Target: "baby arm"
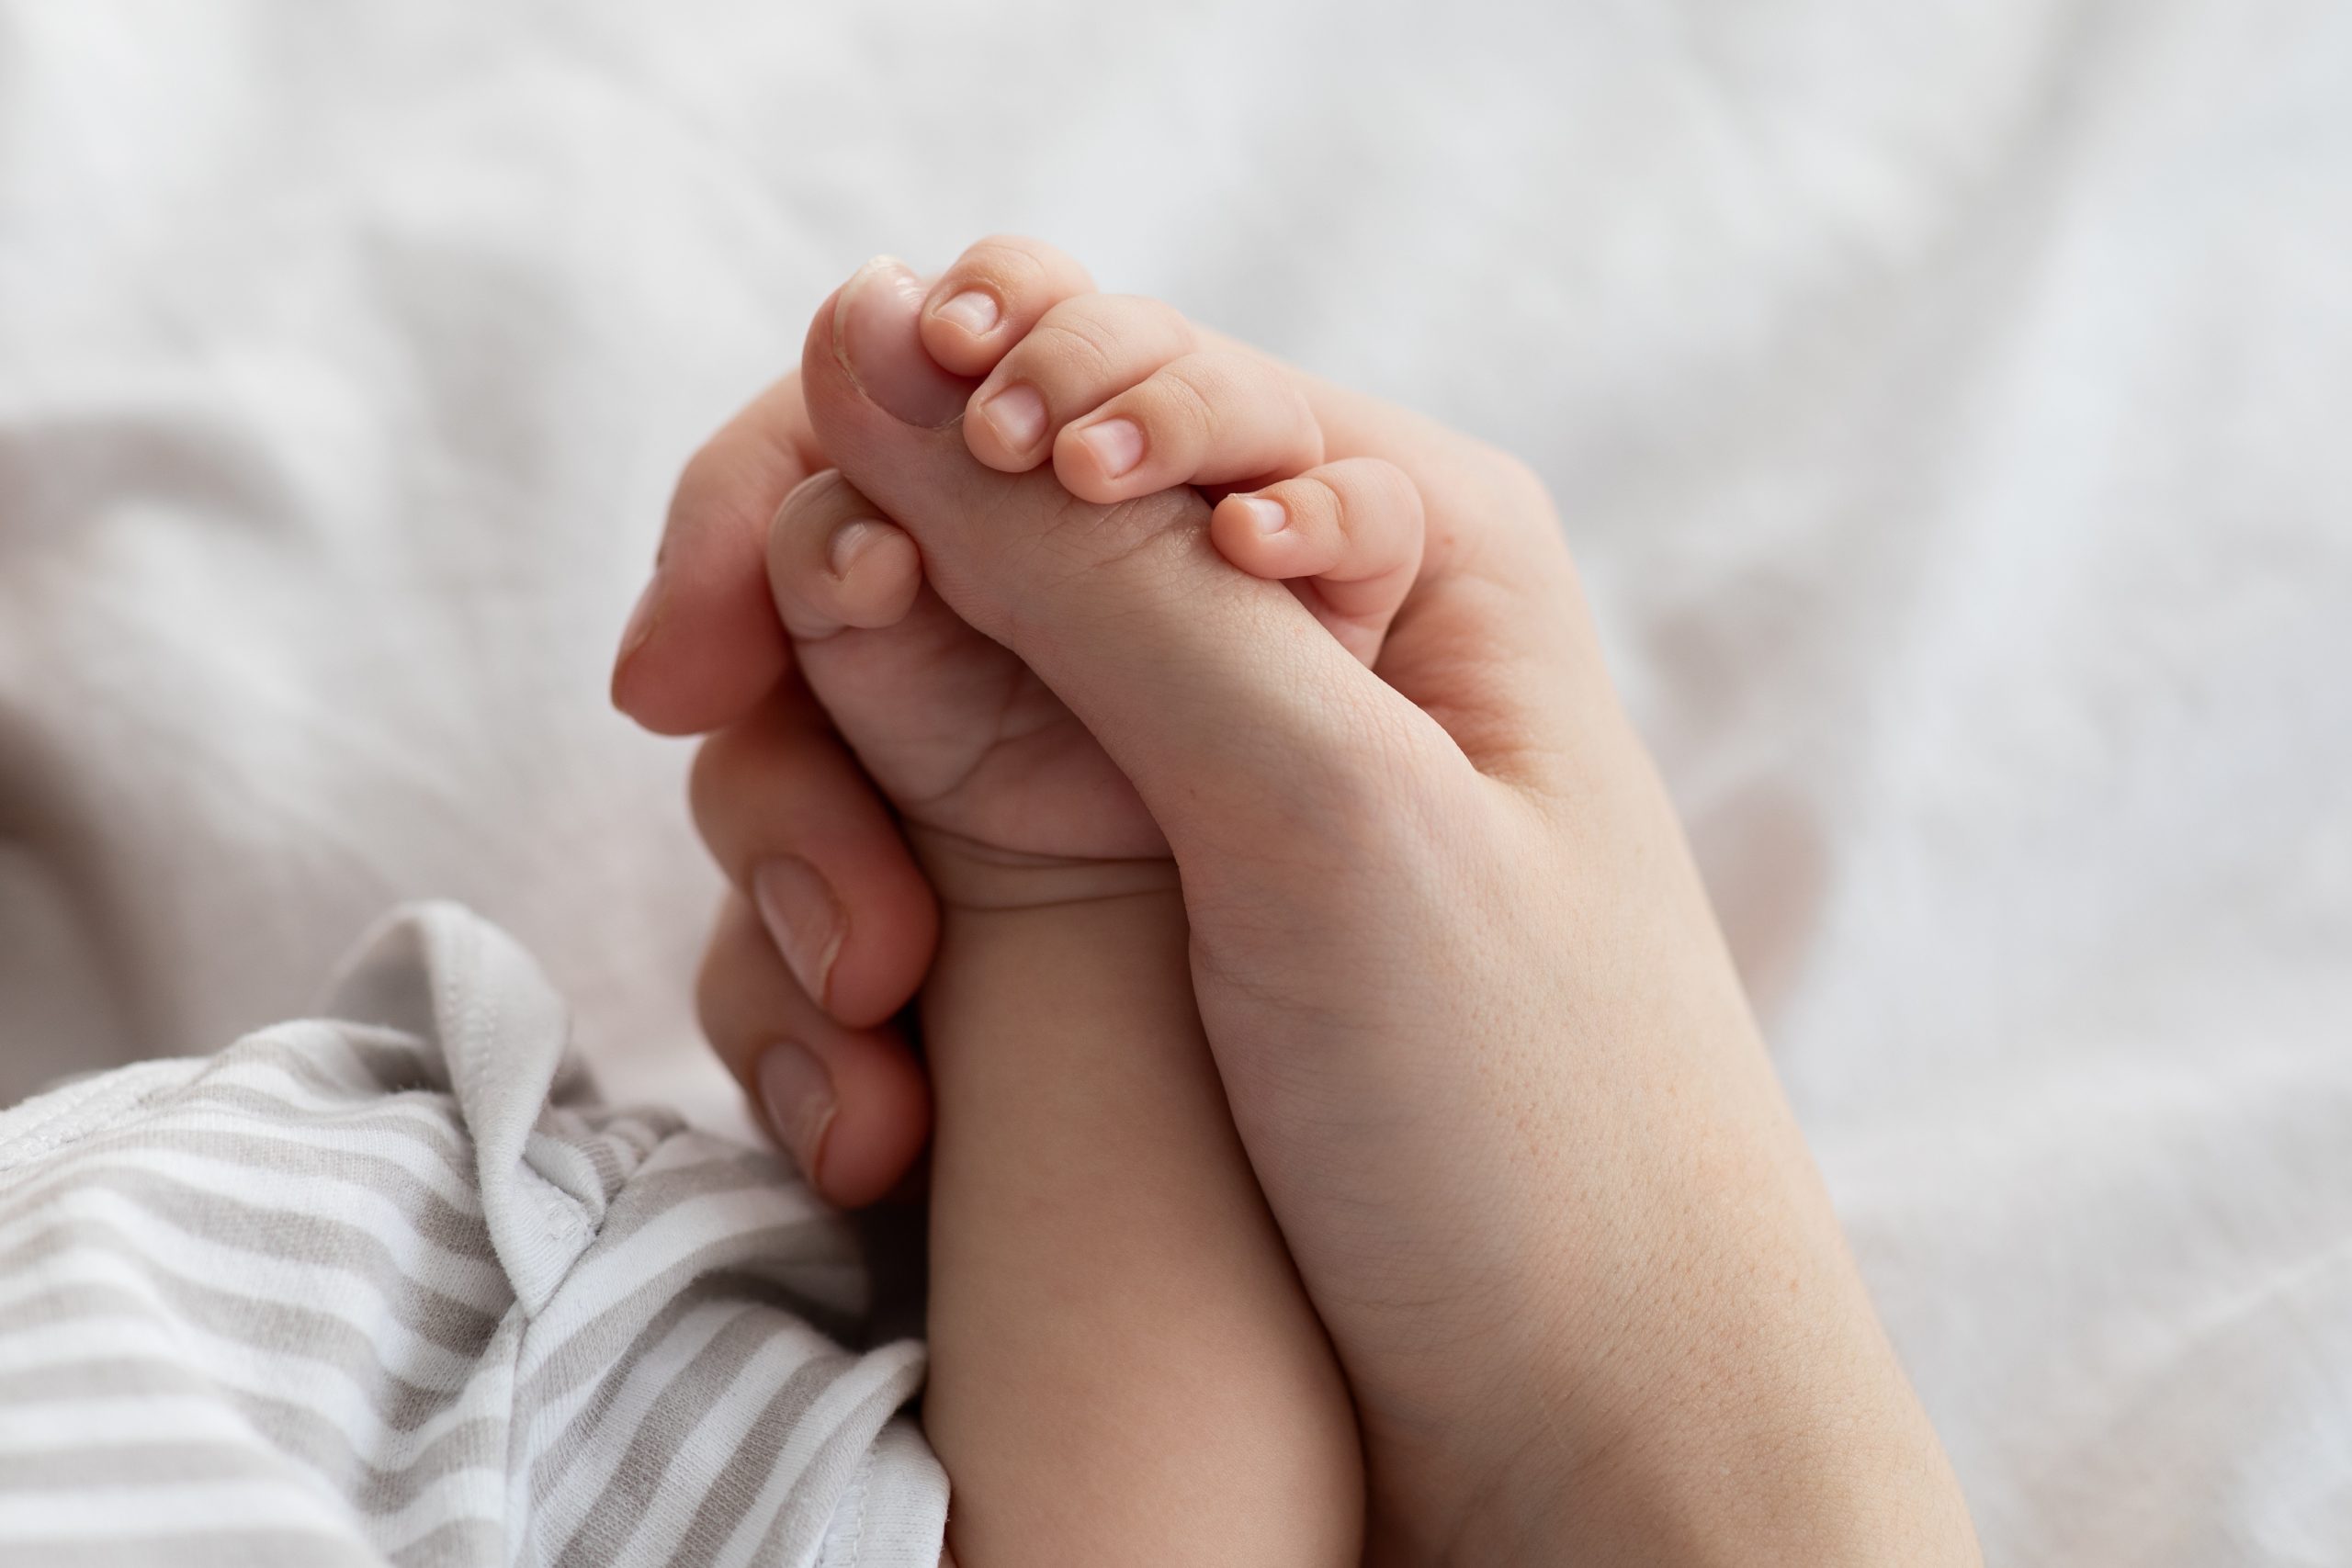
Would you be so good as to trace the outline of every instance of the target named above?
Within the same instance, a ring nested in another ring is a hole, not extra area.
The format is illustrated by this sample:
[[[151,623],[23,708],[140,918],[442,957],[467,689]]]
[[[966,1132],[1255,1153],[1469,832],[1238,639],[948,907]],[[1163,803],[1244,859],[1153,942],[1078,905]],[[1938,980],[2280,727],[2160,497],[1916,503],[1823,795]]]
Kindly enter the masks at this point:
[[[1236,1134],[1193,1001],[1184,908],[1165,839],[1094,739],[1016,657],[951,612],[913,541],[838,474],[795,490],[770,529],[770,581],[802,675],[894,806],[940,897],[939,943],[922,1004],[934,1105],[931,1382],[924,1419],[954,1486],[950,1544],[962,1568],[1040,1562],[1339,1563],[1357,1561],[1363,1527],[1360,1446],[1343,1381]],[[1291,582],[1306,608],[1359,658],[1372,658],[1421,556],[1419,498],[1395,469],[1369,457],[1329,465],[1287,372],[1246,351],[1206,347],[1163,306],[1084,292],[1056,297],[1001,244],[976,247],[934,293],[989,289],[999,311],[987,343],[934,341],[912,276],[882,265],[859,275],[811,351],[852,354],[965,457],[1021,476],[1024,502],[1086,525],[1086,489],[1144,487],[1140,511],[1108,526],[1186,517],[1163,547],[1222,554],[1239,570]],[[1118,475],[1086,474],[1087,436],[1109,427]],[[1256,479],[1210,513],[1182,485]],[[965,402],[1001,416],[1010,397],[1017,444],[987,414],[955,423]],[[827,991],[823,961],[795,965],[812,996]]]
[[[1363,1509],[1357,1434],[1343,1382],[1240,1146],[1193,1005],[1182,903],[1166,862],[1086,870],[1093,887],[1062,903],[950,909],[922,1011],[936,1100],[930,1325],[933,1360],[923,1424],[956,1484],[949,1535],[960,1568],[1033,1563],[1337,1564],[1357,1562]],[[924,858],[947,889],[966,852],[933,849]]]

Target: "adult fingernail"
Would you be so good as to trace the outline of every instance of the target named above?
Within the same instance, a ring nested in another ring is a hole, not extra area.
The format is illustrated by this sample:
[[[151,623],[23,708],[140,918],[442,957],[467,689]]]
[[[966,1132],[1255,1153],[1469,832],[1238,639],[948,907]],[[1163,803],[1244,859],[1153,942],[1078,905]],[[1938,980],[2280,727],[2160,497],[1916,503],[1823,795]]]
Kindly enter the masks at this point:
[[[821,1007],[825,1005],[827,982],[845,933],[845,913],[831,887],[808,861],[786,854],[760,863],[752,878],[753,900],[773,942],[808,996]]]
[[[957,294],[937,308],[936,315],[959,326],[975,336],[986,333],[1000,320],[1000,310],[996,300],[987,293],[978,290],[966,290]]]
[[[661,579],[658,570],[637,599],[626,623],[616,658],[616,664],[624,661],[648,640],[655,627]]]
[[[1011,450],[1024,451],[1034,446],[1045,432],[1047,416],[1041,394],[1028,384],[1015,384],[996,394],[982,406],[982,416]]]
[[[826,1136],[836,1110],[835,1089],[830,1074],[816,1055],[797,1043],[786,1041],[771,1044],[756,1061],[755,1074],[759,1095],[770,1127],[790,1154],[803,1176],[815,1187]]]
[[[1136,422],[1123,418],[1114,418],[1089,427],[1080,434],[1080,439],[1092,453],[1105,476],[1116,479],[1133,469],[1144,456],[1145,435]]]
[[[628,701],[631,694],[628,679],[634,657],[650,639],[659,619],[661,579],[658,572],[646,585],[628,617],[608,680],[607,695],[615,707],[628,713]]]
[[[950,423],[961,412],[971,389],[971,381],[950,375],[932,359],[920,341],[920,318],[924,291],[920,279],[902,263],[885,255],[869,262],[845,284],[834,301],[833,343],[836,358],[874,403],[903,423],[933,429]]]
[[[1255,531],[1261,536],[1271,536],[1281,532],[1287,525],[1287,513],[1282,504],[1270,499],[1251,497],[1237,499]]]

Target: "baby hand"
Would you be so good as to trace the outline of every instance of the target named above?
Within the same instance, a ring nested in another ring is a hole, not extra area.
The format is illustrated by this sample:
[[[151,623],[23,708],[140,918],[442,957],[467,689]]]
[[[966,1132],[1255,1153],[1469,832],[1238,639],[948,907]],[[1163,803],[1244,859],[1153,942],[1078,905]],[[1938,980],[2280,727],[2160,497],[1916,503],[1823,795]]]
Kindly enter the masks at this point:
[[[1399,468],[1374,457],[1323,463],[1323,434],[1294,372],[1255,351],[1208,337],[1159,301],[1092,292],[1076,264],[1037,242],[999,239],[977,244],[926,291],[912,274],[884,262],[863,287],[925,299],[923,309],[883,317],[890,341],[859,344],[860,351],[924,356],[948,421],[961,410],[963,440],[974,457],[1000,472],[1021,473],[1049,462],[1068,500],[1115,504],[1185,484],[1219,487],[1207,535],[1223,557],[1253,576],[1287,581],[1300,600],[1351,652],[1369,662],[1411,583],[1422,550],[1419,495]],[[800,484],[779,509],[769,535],[769,577],[802,677],[904,821],[947,901],[998,905],[1089,897],[1146,878],[1168,879],[1165,840],[1129,784],[1086,729],[1016,655],[959,619],[927,581],[917,544],[836,472],[826,470]],[[1091,526],[1096,507],[1072,506],[1071,526]],[[1050,574],[1056,562],[1039,550],[1032,570]]]

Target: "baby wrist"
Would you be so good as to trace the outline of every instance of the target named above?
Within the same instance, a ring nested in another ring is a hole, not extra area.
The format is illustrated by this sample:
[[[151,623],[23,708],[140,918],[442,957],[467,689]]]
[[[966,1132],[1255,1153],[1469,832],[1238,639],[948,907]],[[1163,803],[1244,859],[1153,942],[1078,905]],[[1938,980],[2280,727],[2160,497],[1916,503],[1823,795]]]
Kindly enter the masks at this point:
[[[936,829],[910,828],[910,842],[950,922],[962,914],[1002,913],[1100,903],[1133,897],[1161,896],[1182,897],[1175,863],[1166,855],[1110,858],[1056,856],[1008,850]]]

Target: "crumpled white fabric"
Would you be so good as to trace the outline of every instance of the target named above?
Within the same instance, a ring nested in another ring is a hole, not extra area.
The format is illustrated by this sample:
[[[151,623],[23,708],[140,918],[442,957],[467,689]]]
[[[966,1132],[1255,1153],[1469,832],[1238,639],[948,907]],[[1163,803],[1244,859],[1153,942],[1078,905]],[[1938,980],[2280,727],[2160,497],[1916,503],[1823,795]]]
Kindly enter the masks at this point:
[[[684,826],[682,747],[643,738],[603,707],[604,666],[684,454],[795,353],[807,310],[871,251],[935,263],[989,228],[1044,232],[1132,288],[1523,452],[1553,482],[1625,690],[1684,808],[1782,1067],[1889,1320],[1962,1469],[1995,1562],[2336,1563],[2352,1555],[2352,13],[2324,0],[1792,0],[1768,5],[758,6],[0,5],[0,1095],[63,1069],[200,1046],[304,1007],[335,951],[402,897],[461,897],[518,933],[571,998],[607,1087],[738,1119],[732,1089],[694,1046],[685,991],[716,886]]]

